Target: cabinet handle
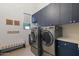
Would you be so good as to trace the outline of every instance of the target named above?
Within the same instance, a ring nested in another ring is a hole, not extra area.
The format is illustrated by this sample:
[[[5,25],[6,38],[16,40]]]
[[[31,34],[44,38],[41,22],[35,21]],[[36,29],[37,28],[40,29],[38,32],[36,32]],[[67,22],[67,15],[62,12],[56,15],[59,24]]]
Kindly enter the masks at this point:
[[[64,45],[67,45],[65,42]]]

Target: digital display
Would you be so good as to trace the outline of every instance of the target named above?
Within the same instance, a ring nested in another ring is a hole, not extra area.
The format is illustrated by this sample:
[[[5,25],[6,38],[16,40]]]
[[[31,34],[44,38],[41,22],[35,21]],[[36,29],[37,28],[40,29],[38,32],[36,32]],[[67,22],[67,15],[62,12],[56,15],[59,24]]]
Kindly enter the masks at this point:
[[[25,29],[30,29],[30,27],[29,26],[25,26]]]
[[[24,30],[30,29],[30,23],[23,23],[23,26]]]

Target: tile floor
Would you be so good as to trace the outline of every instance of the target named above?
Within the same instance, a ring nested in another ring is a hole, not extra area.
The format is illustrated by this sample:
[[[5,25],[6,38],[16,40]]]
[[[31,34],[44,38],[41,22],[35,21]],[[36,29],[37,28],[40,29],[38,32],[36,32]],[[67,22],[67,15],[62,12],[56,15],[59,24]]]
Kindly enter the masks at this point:
[[[19,49],[9,52],[2,54],[2,56],[36,56],[31,52],[31,48],[28,44],[28,46],[25,47],[27,48],[23,48]]]

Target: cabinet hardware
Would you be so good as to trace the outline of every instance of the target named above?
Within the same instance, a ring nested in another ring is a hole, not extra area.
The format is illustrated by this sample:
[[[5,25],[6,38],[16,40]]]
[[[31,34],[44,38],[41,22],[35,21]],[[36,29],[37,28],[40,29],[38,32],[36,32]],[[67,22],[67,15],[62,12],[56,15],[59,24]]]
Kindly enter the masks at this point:
[[[63,45],[68,45],[66,43]]]

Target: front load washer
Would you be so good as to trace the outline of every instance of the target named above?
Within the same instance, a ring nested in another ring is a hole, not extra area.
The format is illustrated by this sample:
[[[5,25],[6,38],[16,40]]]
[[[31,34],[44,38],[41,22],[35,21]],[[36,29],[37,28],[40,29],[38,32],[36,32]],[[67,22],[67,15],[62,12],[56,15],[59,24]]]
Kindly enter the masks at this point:
[[[57,37],[61,37],[62,35],[61,36],[62,28],[61,27],[57,26],[47,26],[45,27],[46,26],[42,27],[41,34],[42,37],[41,38],[42,42],[43,54],[41,55],[46,56],[55,56],[56,55],[55,52],[55,40]],[[57,29],[60,28],[59,29],[59,30]],[[55,31],[57,30],[59,31]],[[60,29],[61,28],[61,31]],[[59,35],[59,33],[60,33],[60,34]]]
[[[40,38],[42,38],[40,36],[41,32],[40,31],[40,27],[33,27],[31,30],[31,34],[29,36],[29,43],[31,47],[31,50],[37,57],[38,55],[41,56],[42,52],[41,53],[42,47],[41,42]]]
[[[35,27],[31,29],[31,32],[29,36],[29,42],[30,46],[35,46],[33,47],[37,48],[39,47],[35,44],[37,44],[38,34],[38,29],[39,28]]]

